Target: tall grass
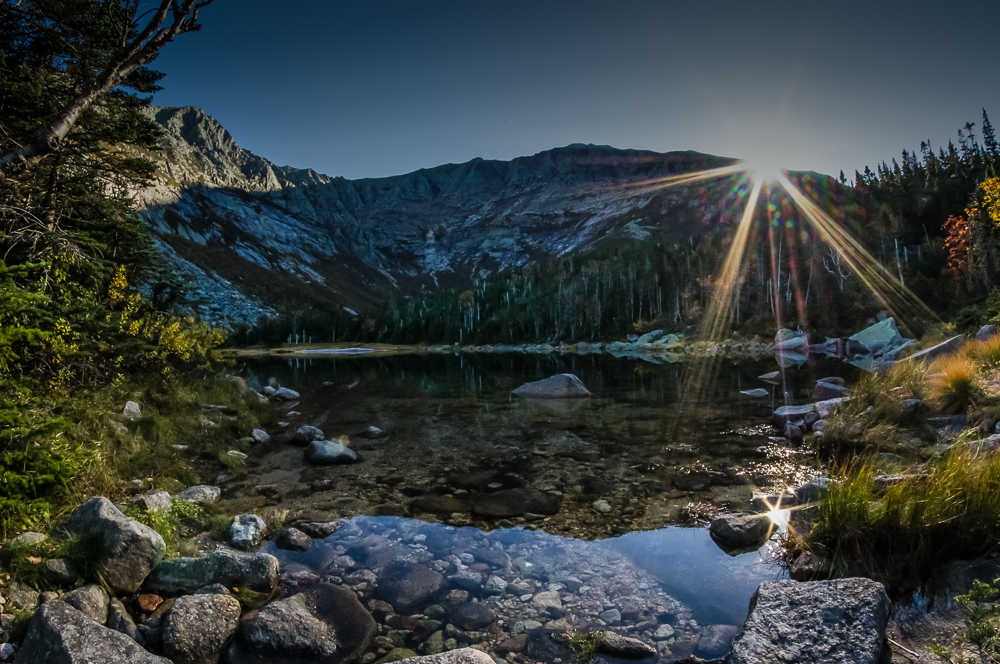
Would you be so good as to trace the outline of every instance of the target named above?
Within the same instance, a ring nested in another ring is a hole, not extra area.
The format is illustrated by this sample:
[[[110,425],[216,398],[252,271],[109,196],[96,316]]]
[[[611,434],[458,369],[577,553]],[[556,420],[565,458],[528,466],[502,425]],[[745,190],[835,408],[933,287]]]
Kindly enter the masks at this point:
[[[816,520],[803,541],[806,547],[825,555],[840,573],[858,566],[875,576],[884,573],[892,558],[902,556],[911,572],[936,559],[964,555],[980,555],[993,550],[1000,544],[1000,454],[981,454],[975,446],[958,445],[942,458],[928,465],[923,472],[879,491],[874,458],[858,461],[839,470],[826,499],[819,507]]]
[[[986,395],[982,385],[976,358],[981,357],[964,352],[959,354],[940,358],[931,364],[928,385],[928,393],[931,404],[939,411],[947,415],[964,413],[984,403]]]

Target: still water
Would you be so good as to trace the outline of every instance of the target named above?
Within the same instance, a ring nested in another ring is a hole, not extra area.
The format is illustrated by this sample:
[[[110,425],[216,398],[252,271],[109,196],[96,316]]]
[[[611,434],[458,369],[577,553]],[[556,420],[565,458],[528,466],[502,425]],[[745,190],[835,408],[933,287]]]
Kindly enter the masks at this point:
[[[349,519],[339,530],[304,553],[275,551],[293,581],[331,580],[352,588],[367,601],[393,600],[382,576],[405,573],[405,565],[420,565],[441,575],[441,586],[396,614],[416,615],[422,626],[395,615],[396,627],[386,624],[397,644],[423,652],[430,637],[495,649],[520,634],[612,626],[656,646],[663,662],[694,654],[709,656],[729,643],[745,617],[750,597],[760,582],[783,575],[771,556],[773,541],[758,550],[730,556],[713,543],[704,526],[715,512],[747,510],[752,497],[802,483],[821,471],[811,453],[774,438],[769,415],[780,405],[803,402],[818,377],[849,374],[855,369],[836,361],[819,361],[785,369],[780,385],[759,381],[757,376],[780,368],[773,361],[655,364],[613,357],[503,354],[455,355],[374,356],[244,359],[241,373],[256,387],[275,383],[301,392],[301,400],[287,405],[273,441],[254,451],[248,476],[226,490],[234,500],[264,500],[266,505],[286,510],[291,521]],[[288,438],[301,425],[317,426],[331,440],[342,436],[361,458],[358,464],[311,467]],[[527,401],[509,394],[514,387],[558,373],[574,373],[593,395],[576,401]],[[483,624],[451,612],[468,602],[482,604],[491,619]],[[521,638],[512,658],[547,659],[536,643],[533,655]],[[750,397],[741,392],[764,388],[767,396]]]

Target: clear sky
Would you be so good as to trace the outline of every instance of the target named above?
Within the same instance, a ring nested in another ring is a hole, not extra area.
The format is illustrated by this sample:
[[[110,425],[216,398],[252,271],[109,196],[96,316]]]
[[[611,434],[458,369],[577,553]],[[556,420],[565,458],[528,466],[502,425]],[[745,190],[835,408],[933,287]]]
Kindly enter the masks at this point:
[[[980,127],[982,106],[1000,128],[1000,1],[742,1],[462,1],[218,0],[203,11],[203,31],[178,37],[152,65],[167,74],[153,103],[168,106],[199,105],[229,129],[240,145],[274,162],[350,178],[387,176],[477,157],[505,160],[572,143],[591,143],[659,151],[688,150],[774,162],[781,167],[847,174],[918,148],[922,139],[940,147],[968,120]]]

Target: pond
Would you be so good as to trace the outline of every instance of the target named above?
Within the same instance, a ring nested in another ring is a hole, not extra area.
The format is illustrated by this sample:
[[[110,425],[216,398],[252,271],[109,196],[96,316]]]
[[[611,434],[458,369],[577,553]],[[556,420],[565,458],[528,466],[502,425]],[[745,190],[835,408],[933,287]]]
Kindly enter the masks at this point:
[[[811,452],[776,438],[769,418],[776,406],[804,402],[818,377],[853,375],[854,368],[837,361],[820,360],[785,369],[779,386],[756,378],[779,368],[774,360],[707,360],[659,364],[600,355],[531,355],[508,353],[242,359],[240,371],[252,386],[281,385],[300,392],[301,399],[284,405],[271,441],[253,448],[247,475],[225,484],[224,499],[280,511],[289,522],[349,519],[339,530],[306,553],[277,552],[291,578],[326,578],[350,587],[368,601],[378,601],[386,565],[419,563],[446,579],[435,595],[407,609],[427,624],[392,618],[406,629],[384,624],[382,648],[415,646],[440,631],[436,639],[496,646],[517,636],[515,657],[545,658],[530,652],[532,629],[552,631],[612,626],[657,645],[663,662],[693,654],[707,656],[730,643],[759,582],[784,574],[769,553],[773,541],[760,550],[729,556],[713,543],[705,526],[714,513],[747,510],[753,497],[801,484],[822,472]],[[340,438],[358,454],[358,464],[311,466],[289,438],[302,425],[318,426],[331,441]],[[574,373],[593,395],[574,401],[524,400],[509,394],[518,385],[559,373]],[[489,629],[457,629],[451,620],[453,592],[467,592],[466,601],[483,604],[494,618]],[[438,621],[460,632],[450,636],[437,627]],[[762,387],[762,397],[743,394]],[[477,559],[477,550],[496,552]]]

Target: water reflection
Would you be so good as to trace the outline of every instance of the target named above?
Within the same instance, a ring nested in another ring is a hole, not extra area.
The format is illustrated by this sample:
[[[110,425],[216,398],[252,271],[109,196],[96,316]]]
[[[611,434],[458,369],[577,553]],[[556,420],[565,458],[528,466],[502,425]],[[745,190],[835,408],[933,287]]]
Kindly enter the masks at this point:
[[[363,462],[350,467],[310,468],[279,434],[271,444],[254,450],[250,472],[240,490],[267,496],[294,512],[325,512],[331,517],[365,514],[398,514],[493,529],[528,522],[549,532],[590,540],[680,522],[687,514],[704,513],[697,505],[745,509],[754,494],[771,494],[802,483],[820,472],[809,450],[772,438],[771,412],[789,398],[802,402],[816,380],[851,368],[838,361],[818,362],[787,370],[779,386],[759,381],[757,376],[773,369],[773,363],[719,361],[717,371],[692,387],[688,370],[682,365],[656,365],[604,356],[510,355],[441,355],[369,356],[247,360],[243,369],[251,384],[279,383],[303,393],[281,416],[290,431],[307,424],[321,428],[331,440],[347,434]],[[518,385],[559,373],[576,373],[594,396],[569,401],[525,400],[509,394]],[[386,433],[377,440],[363,437],[372,425]]]
[[[767,544],[759,551],[731,557],[719,550],[705,529],[670,528],[590,542],[516,528],[484,531],[392,517],[358,517],[345,522],[335,533],[303,552],[282,551],[269,544],[268,551],[279,558],[286,588],[322,581],[331,581],[357,592],[396,643],[422,653],[451,637],[457,646],[481,645],[489,652],[503,652],[512,638],[528,633],[522,641],[531,660],[552,659],[532,650],[531,634],[616,627],[657,647],[661,661],[672,661],[693,654],[710,658],[727,648],[746,615],[750,596],[761,582],[781,577],[781,570],[773,564]]]

